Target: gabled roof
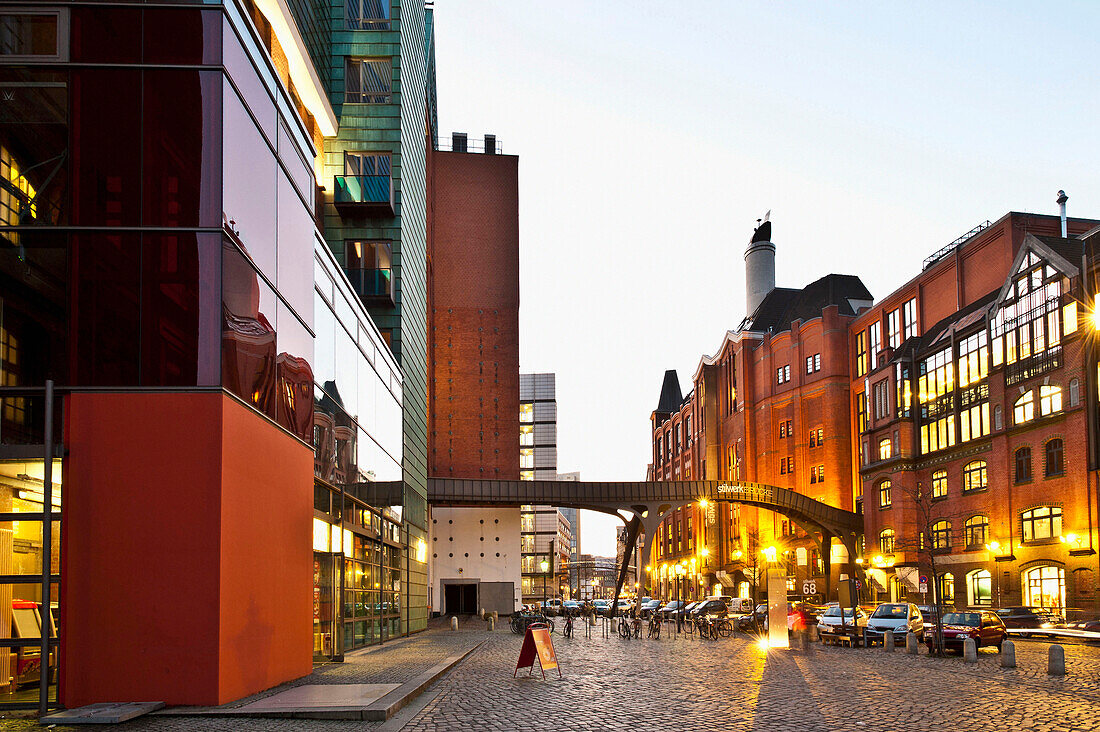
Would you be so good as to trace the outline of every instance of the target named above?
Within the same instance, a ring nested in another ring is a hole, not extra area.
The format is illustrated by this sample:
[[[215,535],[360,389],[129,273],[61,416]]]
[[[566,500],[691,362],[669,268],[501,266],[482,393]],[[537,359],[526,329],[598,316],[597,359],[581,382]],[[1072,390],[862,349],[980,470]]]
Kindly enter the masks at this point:
[[[1084,244],[1083,240],[1045,236],[1038,236],[1029,233],[1025,237],[1015,257],[1008,277],[999,292],[997,299],[998,304],[1006,299],[1014,286],[1015,276],[1023,266],[1029,253],[1034,253],[1067,277],[1073,278],[1080,274],[1081,257]]]
[[[658,405],[655,411],[660,414],[671,414],[678,411],[683,401],[681,389],[677,373],[675,369],[665,370],[664,379]]]
[[[791,323],[796,320],[807,320],[821,316],[822,310],[831,305],[837,305],[841,315],[855,316],[856,302],[862,301],[869,305],[873,298],[858,276],[837,274],[829,274],[811,283],[802,289],[778,288],[772,290],[742,325],[742,329],[759,332],[767,331],[778,332],[789,330]]]

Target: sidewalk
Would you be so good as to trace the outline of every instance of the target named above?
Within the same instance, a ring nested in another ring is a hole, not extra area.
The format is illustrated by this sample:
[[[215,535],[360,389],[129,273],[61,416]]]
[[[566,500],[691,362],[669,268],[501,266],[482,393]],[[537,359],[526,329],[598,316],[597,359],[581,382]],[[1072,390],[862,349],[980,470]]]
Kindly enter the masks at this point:
[[[470,618],[454,633],[445,622],[432,621],[428,630],[418,634],[347,654],[343,663],[333,663],[316,666],[312,674],[249,697],[216,707],[178,707],[155,712],[154,717],[202,717],[334,719],[384,721],[411,701],[436,680],[477,649],[489,636],[484,621]]]

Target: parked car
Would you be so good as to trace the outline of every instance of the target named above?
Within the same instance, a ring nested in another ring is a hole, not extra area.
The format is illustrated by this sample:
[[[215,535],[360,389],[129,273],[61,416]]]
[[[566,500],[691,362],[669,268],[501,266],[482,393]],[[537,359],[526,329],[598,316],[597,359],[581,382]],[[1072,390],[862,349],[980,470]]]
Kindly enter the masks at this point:
[[[944,642],[946,648],[961,651],[966,638],[973,638],[978,647],[994,646],[1000,651],[1007,634],[1005,625],[997,614],[987,610],[983,611],[945,613],[942,619]],[[935,646],[935,625],[925,624],[925,641],[930,650]]]
[[[673,600],[662,606],[659,611],[662,618],[667,619],[672,618],[674,613],[684,606],[684,602],[677,600]]]
[[[896,642],[901,641],[903,636],[910,632],[923,634],[924,624],[922,613],[915,604],[907,603],[881,603],[870,616],[865,631],[865,642],[869,643],[882,641],[887,630],[893,631]]]
[[[760,603],[748,613],[737,616],[734,622],[736,629],[741,632],[748,632],[763,626],[767,613],[767,604]]]
[[[593,600],[593,606],[594,612],[598,615],[610,615],[610,601],[602,599]]]
[[[654,614],[659,612],[661,605],[661,601],[652,599],[644,602],[641,606],[639,613],[642,618],[647,618]]]
[[[1006,628],[1017,632],[1021,635],[1029,635],[1034,633],[1028,631],[1041,631],[1043,629],[1063,627],[1065,620],[1056,610],[1046,608],[1026,607],[1007,607],[998,609],[995,612]]]
[[[688,603],[681,608],[674,611],[670,614],[670,618],[675,620],[680,616],[684,617],[685,619],[689,617],[691,613],[700,603],[700,600]]]
[[[710,616],[725,617],[729,614],[728,607],[724,600],[716,598],[710,598],[696,604],[690,612],[690,617]]]
[[[545,614],[548,616],[552,616],[561,614],[563,603],[560,598],[552,598],[541,602],[540,606]]]
[[[826,631],[845,625],[854,625],[858,627],[866,627],[869,619],[866,612],[862,608],[856,607],[854,613],[851,607],[842,609],[837,605],[829,605],[818,619],[819,630]]]
[[[732,598],[726,599],[726,595],[721,597],[726,600],[729,611],[732,616],[739,616],[745,614],[749,614],[753,612],[754,606],[752,599],[748,598]]]
[[[566,616],[578,616],[582,614],[583,607],[581,603],[575,600],[568,600],[563,602],[562,609],[562,614]]]

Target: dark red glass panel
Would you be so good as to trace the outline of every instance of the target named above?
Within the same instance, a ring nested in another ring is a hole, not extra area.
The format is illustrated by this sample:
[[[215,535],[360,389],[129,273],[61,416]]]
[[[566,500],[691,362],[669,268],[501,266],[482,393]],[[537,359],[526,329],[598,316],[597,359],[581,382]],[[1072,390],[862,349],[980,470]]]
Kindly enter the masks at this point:
[[[143,223],[148,226],[220,226],[221,100],[221,72],[212,71],[180,70],[148,70],[144,72],[143,147]]]
[[[223,386],[272,418],[276,418],[276,384],[277,362],[276,327],[276,295],[231,241],[226,238],[222,248],[222,345],[221,358]]]
[[[141,59],[141,10],[137,8],[74,7],[71,11],[70,52],[71,60],[75,62],[114,63],[138,64]]]
[[[139,71],[116,69],[80,69],[72,72],[71,144],[73,193],[72,206],[72,224],[88,226],[138,226],[140,221],[141,175],[141,79]]]
[[[142,252],[141,383],[147,386],[206,386],[219,384],[220,302],[219,291],[221,256],[219,235],[185,232],[177,234],[148,234],[143,237]]]
[[[137,386],[139,381],[140,244],[138,234],[79,234],[72,237],[72,295],[71,332],[74,345],[71,350],[75,385],[82,386]]]
[[[221,11],[213,10],[149,8],[144,11],[144,59],[146,63],[174,65],[218,64],[221,59],[221,34],[222,30]]]

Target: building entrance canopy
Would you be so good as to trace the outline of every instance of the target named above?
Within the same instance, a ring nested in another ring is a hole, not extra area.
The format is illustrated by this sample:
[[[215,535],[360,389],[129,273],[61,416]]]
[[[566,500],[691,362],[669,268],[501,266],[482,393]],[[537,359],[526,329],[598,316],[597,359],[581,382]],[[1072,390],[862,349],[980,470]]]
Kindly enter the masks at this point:
[[[846,546],[850,563],[856,556],[856,540],[863,532],[863,517],[859,514],[834,507],[788,489],[764,484],[736,481],[661,481],[611,482],[567,481],[493,481],[435,478],[428,478],[428,502],[437,506],[515,506],[532,504],[582,508],[621,516],[628,526],[628,545],[616,590],[617,596],[625,579],[628,560],[632,554],[641,529],[646,529],[643,556],[648,556],[658,525],[668,512],[697,501],[731,502],[764,508],[786,516],[812,536],[822,548],[823,561],[828,562],[830,541],[836,537]],[[849,570],[855,574],[854,564]]]

